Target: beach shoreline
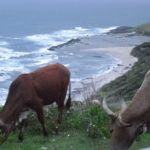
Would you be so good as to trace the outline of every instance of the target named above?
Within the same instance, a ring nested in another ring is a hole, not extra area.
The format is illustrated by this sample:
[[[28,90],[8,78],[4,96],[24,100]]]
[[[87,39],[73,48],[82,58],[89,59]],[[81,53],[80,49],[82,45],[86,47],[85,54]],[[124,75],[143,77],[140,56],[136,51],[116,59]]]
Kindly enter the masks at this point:
[[[100,48],[84,49],[84,51],[94,51],[103,52],[107,53],[107,54],[112,56],[120,61],[120,63],[119,63],[110,70],[101,75],[94,78],[87,79],[80,82],[80,87],[83,87],[79,90],[81,91],[73,97],[73,100],[76,101],[83,101],[89,98],[93,95],[96,94],[97,91],[101,89],[100,88],[106,84],[110,83],[112,81],[121,76],[131,69],[134,64],[134,63],[138,61],[138,58],[135,57],[131,55],[131,52],[134,47],[132,46],[128,46],[124,47],[114,47]]]

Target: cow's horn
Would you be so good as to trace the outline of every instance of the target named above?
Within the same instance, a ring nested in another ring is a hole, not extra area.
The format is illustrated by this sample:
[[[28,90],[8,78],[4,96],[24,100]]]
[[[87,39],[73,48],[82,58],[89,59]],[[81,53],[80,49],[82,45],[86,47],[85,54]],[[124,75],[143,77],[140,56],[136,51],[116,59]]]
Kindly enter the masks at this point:
[[[122,110],[126,109],[127,105],[124,99],[122,97],[121,100],[121,108]]]
[[[92,99],[92,104],[95,105],[101,105],[100,101],[96,99],[94,99],[93,101]]]
[[[106,97],[105,96],[102,102],[103,109],[104,109],[109,116],[113,116],[116,117],[116,114],[110,110],[110,109],[107,105],[106,101]]]

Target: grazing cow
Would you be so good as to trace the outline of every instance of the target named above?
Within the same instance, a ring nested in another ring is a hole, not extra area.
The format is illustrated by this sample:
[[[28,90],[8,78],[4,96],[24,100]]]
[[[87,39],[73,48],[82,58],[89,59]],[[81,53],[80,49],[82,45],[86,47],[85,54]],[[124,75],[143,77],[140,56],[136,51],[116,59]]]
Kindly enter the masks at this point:
[[[112,137],[111,150],[127,150],[131,145],[134,141],[138,134],[142,133],[143,131],[142,129],[145,125],[150,119],[150,71],[146,73],[144,80],[141,86],[138,90],[133,98],[131,103],[129,105],[125,107],[125,103],[121,103],[123,104],[122,110],[117,113],[112,112],[109,108],[106,103],[106,99],[104,97],[103,103],[103,107],[110,117],[111,118],[110,131],[112,133]]]
[[[19,119],[19,117],[25,109],[30,109],[36,112],[38,119],[41,124],[43,131],[44,136],[48,135],[47,127],[46,129],[43,111],[43,106],[51,104],[55,101],[58,106],[58,112],[59,110],[58,119],[58,123],[61,123],[62,119],[62,115],[64,108],[64,102],[66,95],[68,86],[69,88],[69,95],[68,99],[66,103],[66,107],[69,108],[71,104],[71,92],[70,77],[70,73],[68,69],[64,66],[60,64],[53,64],[39,69],[30,73],[24,74],[21,75],[14,80],[10,86],[8,96],[5,104],[1,113],[0,114],[0,129],[2,130],[4,142],[7,139],[8,135],[15,125],[16,123]],[[21,130],[19,136],[19,140],[23,141],[23,137],[22,128],[24,125],[24,121],[22,121],[21,126]]]

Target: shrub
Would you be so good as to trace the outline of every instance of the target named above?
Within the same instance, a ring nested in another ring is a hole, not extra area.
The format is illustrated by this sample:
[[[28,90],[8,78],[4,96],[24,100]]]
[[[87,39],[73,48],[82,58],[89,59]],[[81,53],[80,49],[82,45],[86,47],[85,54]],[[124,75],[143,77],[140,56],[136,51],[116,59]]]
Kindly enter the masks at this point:
[[[88,136],[95,138],[97,137],[106,138],[110,137],[110,135],[108,131],[109,131],[108,128],[108,122],[109,124],[108,119],[109,121],[107,114],[106,114],[97,106],[92,106],[94,107],[90,107],[88,111],[89,111],[89,117],[88,115],[89,120],[87,130]]]
[[[107,114],[105,114],[99,106],[87,106],[82,110],[76,110],[72,109],[69,111],[64,111],[63,117],[63,121],[59,128],[60,131],[74,130],[81,130],[87,133],[88,136],[92,138],[98,138],[96,137],[105,138],[111,137],[110,136],[108,128],[108,119],[109,121]],[[56,121],[58,112],[56,107],[51,107],[45,112],[46,122],[47,126],[50,131],[53,131]],[[30,134],[36,134],[42,132],[41,130],[41,126],[36,116],[37,115],[32,115],[28,120],[28,129],[27,129]]]

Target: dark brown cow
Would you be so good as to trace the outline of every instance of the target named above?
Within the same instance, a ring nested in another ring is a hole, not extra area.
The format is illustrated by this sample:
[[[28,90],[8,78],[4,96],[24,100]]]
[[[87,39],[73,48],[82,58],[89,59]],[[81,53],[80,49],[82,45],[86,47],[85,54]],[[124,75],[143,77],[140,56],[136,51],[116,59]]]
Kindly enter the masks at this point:
[[[53,64],[39,69],[33,72],[27,74],[23,74],[18,77],[14,80],[10,86],[8,96],[5,104],[1,113],[0,114],[0,128],[2,131],[5,140],[15,124],[18,120],[21,113],[26,109],[31,109],[36,112],[37,115],[42,127],[44,136],[48,135],[47,127],[46,129],[43,111],[43,105],[48,105],[53,103],[54,101],[58,105],[58,109],[59,113],[58,118],[58,122],[61,123],[62,119],[62,115],[64,108],[64,102],[66,95],[68,86],[70,87],[69,90],[69,96],[66,105],[67,108],[69,108],[71,104],[71,96],[70,77],[70,73],[68,69],[64,66],[60,64]],[[23,136],[21,131],[19,136],[20,140],[23,140]]]
[[[126,107],[123,107],[121,111],[117,113],[112,112],[108,107],[106,103],[106,99],[103,100],[103,107],[109,115],[111,119],[110,132],[111,130],[112,136],[112,141],[111,150],[127,150],[131,145],[134,141],[138,134],[142,132],[143,125],[147,124],[148,126],[147,122],[149,122],[150,118],[150,70],[145,76],[144,80],[141,86],[138,90],[133,98],[131,103]]]

